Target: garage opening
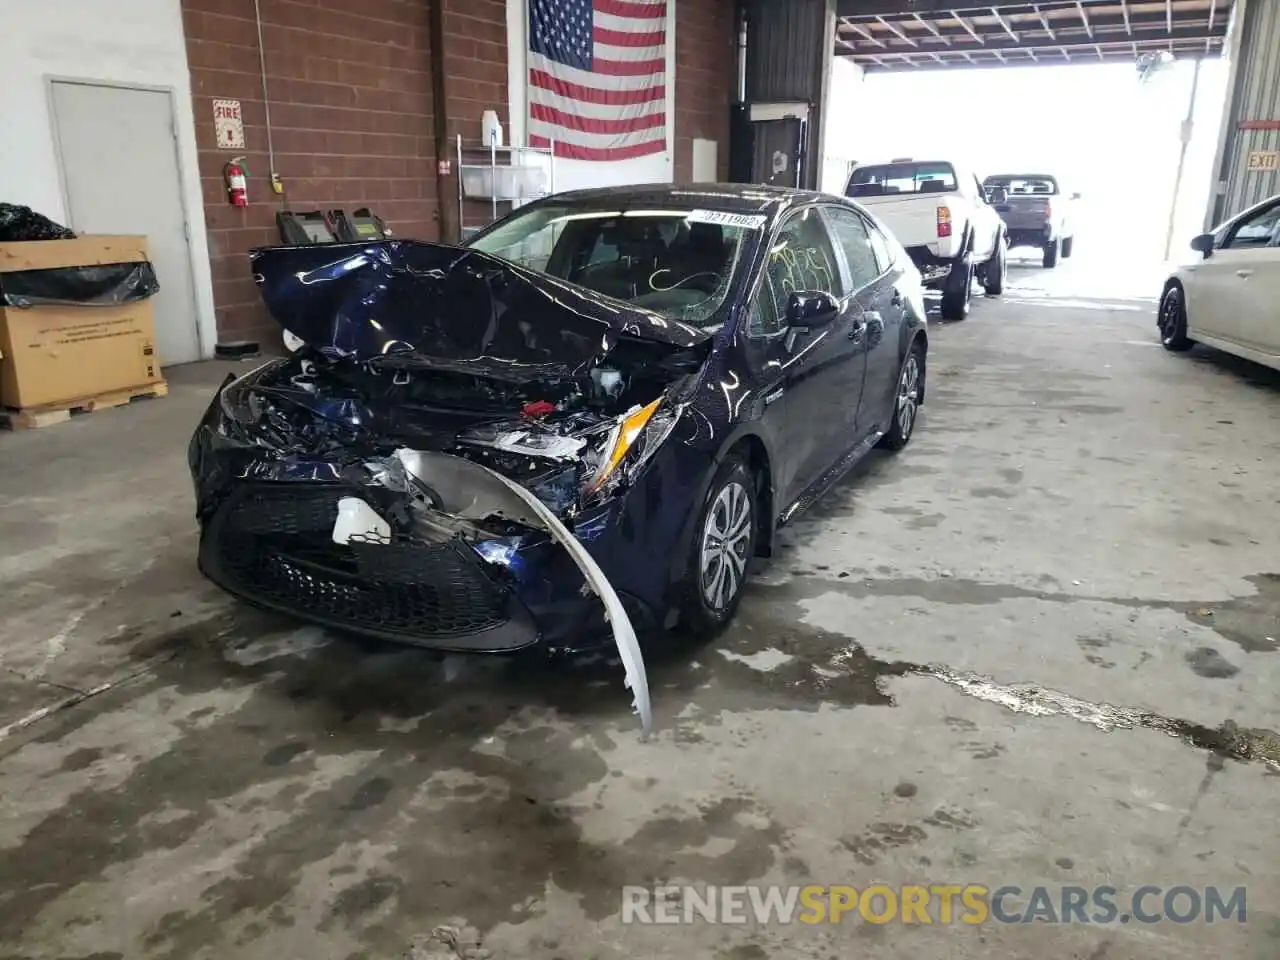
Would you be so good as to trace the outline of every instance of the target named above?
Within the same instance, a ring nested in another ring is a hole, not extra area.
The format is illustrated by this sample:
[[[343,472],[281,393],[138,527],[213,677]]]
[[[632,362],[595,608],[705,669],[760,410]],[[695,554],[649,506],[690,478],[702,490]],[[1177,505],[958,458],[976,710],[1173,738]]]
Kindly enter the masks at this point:
[[[887,0],[880,4],[840,4],[828,100],[834,110],[824,144],[823,189],[842,192],[853,167],[902,157],[960,162],[983,178],[1025,174],[1009,185],[1014,193],[1038,189],[1026,176],[1051,176],[1073,222],[1072,259],[1041,275],[1042,251],[1025,247],[1012,252],[1016,285],[1070,289],[1073,295],[1157,295],[1164,261],[1181,257],[1190,238],[1201,230],[1213,185],[1213,167],[1228,77],[1222,54],[1231,8],[1220,0],[1097,0],[959,8]]]

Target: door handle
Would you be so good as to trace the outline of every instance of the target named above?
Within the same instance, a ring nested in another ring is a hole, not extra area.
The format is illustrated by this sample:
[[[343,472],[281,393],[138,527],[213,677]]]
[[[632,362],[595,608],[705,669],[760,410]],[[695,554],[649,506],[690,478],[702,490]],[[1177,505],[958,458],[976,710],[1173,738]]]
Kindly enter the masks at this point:
[[[1247,279],[1249,277],[1253,275],[1253,270],[1244,269],[1236,270],[1236,275],[1241,278]]]
[[[856,341],[861,340],[866,333],[869,323],[874,322],[880,322],[882,318],[879,312],[875,311],[865,311],[859,318],[855,319],[850,328],[848,339]]]

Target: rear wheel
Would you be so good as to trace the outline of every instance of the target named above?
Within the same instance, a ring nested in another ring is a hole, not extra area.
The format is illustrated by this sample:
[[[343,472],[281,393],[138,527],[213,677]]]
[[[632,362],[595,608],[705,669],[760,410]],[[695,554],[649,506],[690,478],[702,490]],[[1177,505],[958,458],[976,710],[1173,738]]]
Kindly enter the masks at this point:
[[[705,638],[714,635],[731,619],[741,600],[750,561],[754,554],[758,525],[758,498],[755,477],[741,458],[731,455],[720,466],[712,480],[698,517],[686,571],[681,620],[694,636]]]
[[[1060,249],[1060,239],[1054,239],[1043,246],[1043,266],[1046,268],[1053,268],[1057,266]]]
[[[951,271],[944,281],[941,303],[941,314],[944,319],[954,321],[963,320],[968,314],[970,306],[972,279],[973,270],[966,254],[961,254],[953,263]]]
[[[880,440],[879,446],[894,452],[902,449],[909,441],[915,425],[925,380],[925,349],[918,339],[913,344],[901,368],[890,430]]]
[[[1062,240],[1062,244],[1061,255],[1064,259],[1072,257],[1074,237],[1067,237]]]
[[[984,265],[982,280],[986,294],[996,296],[1003,293],[1007,271],[1007,244],[1003,234],[997,239],[996,248],[991,259]]]
[[[1165,293],[1161,301],[1158,314],[1158,326],[1162,345],[1168,350],[1175,352],[1182,352],[1191,348],[1195,343],[1187,335],[1187,319],[1184,292],[1180,285],[1175,283]]]

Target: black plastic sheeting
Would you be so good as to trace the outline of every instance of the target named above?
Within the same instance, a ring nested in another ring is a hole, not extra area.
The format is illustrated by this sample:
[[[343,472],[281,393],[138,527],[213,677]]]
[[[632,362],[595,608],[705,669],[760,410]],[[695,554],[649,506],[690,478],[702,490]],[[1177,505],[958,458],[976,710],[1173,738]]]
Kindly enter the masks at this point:
[[[84,305],[111,306],[143,300],[157,294],[160,286],[151,262],[138,262],[11,272],[0,274],[0,304],[10,307],[27,308],[42,305]]]
[[[49,240],[74,239],[75,235],[72,231],[28,207],[0,202],[0,242],[19,242]]]

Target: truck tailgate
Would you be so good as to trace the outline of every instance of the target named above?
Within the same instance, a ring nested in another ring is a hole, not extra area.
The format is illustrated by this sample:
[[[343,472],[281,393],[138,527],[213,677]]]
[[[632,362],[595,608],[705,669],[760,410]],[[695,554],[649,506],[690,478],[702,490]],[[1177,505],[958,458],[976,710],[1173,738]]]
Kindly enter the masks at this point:
[[[1005,203],[995,205],[995,209],[1011,230],[1034,230],[1043,228],[1049,222],[1051,207],[1051,196],[1010,196]]]
[[[891,194],[880,196],[856,197],[857,202],[864,206],[887,226],[904,247],[937,244],[938,206],[951,206],[953,218],[957,214],[956,204],[949,203],[948,194],[914,194],[896,195]]]

